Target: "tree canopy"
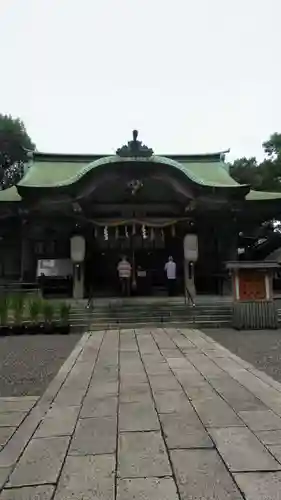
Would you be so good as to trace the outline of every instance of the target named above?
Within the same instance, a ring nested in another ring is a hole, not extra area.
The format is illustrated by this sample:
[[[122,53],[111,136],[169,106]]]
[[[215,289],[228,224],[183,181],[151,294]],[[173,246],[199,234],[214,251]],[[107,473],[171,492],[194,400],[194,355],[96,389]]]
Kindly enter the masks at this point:
[[[229,165],[229,172],[236,181],[242,184],[249,184],[252,188],[257,190],[279,192],[281,191],[281,134],[277,133],[273,133],[267,141],[263,143],[263,147],[265,154],[265,158],[262,162],[258,163],[255,157],[238,159]]]
[[[35,146],[27,132],[23,121],[18,118],[14,118],[8,115],[0,114],[0,181],[2,188],[6,188],[18,182],[23,173],[24,164],[27,160],[28,151],[35,149]]]

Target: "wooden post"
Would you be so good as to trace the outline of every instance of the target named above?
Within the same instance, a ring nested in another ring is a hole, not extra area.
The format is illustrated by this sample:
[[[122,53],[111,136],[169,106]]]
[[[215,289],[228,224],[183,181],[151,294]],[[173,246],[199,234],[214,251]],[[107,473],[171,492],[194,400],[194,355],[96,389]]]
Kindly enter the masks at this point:
[[[184,269],[185,291],[185,298],[189,300],[188,291],[191,295],[194,302],[196,291],[194,276],[194,264],[198,259],[198,238],[196,234],[187,234],[184,238],[183,244],[184,248]]]
[[[85,298],[84,297],[84,262],[80,263],[74,263],[73,268],[73,298],[77,300]]]
[[[71,250],[71,257],[73,264],[73,298],[77,300],[84,298],[84,271],[85,249],[85,240],[84,236],[78,234],[73,236],[72,237],[70,242]]]

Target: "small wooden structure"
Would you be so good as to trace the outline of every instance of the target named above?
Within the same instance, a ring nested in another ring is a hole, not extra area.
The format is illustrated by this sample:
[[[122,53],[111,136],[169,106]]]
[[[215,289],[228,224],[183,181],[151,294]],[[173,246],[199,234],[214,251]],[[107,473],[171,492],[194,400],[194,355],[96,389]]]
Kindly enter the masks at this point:
[[[231,271],[232,275],[233,303],[233,327],[237,329],[274,329],[278,327],[278,318],[273,296],[273,289],[272,284],[274,272],[280,267],[278,263],[274,262],[262,262],[248,261],[240,262],[236,261],[226,263],[227,269]]]

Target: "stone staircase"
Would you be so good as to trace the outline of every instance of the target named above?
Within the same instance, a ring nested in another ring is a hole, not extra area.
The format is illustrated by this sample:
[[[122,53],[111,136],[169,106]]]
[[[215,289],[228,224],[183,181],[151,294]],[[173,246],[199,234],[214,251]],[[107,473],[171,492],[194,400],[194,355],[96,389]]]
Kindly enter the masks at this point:
[[[232,308],[230,301],[214,301],[199,303],[194,307],[185,303],[183,298],[171,299],[163,298],[158,301],[146,299],[142,300],[126,299],[95,301],[92,309],[86,309],[86,300],[72,304],[71,321],[72,327],[77,328],[87,327],[93,330],[122,328],[147,327],[145,326],[196,327],[201,328],[231,326]]]

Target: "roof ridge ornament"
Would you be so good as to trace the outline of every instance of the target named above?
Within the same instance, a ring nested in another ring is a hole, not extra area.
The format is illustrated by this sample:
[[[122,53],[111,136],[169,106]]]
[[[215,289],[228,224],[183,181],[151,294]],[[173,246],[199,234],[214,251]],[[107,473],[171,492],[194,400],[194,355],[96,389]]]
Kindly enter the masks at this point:
[[[138,131],[137,130],[133,130],[133,140],[129,141],[128,142],[127,144],[116,150],[116,154],[121,157],[146,157],[148,158],[152,156],[154,152],[151,148],[149,148],[140,141],[137,139],[138,135]]]

